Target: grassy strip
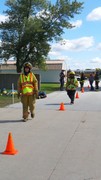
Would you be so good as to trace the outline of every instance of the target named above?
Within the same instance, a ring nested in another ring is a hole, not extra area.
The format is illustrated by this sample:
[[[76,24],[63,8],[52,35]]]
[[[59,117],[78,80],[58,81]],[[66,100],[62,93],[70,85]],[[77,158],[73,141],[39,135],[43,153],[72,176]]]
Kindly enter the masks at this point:
[[[58,91],[60,86],[58,83],[42,83],[41,86],[40,91],[45,91],[46,93],[46,94],[56,91]]]
[[[0,108],[4,107],[13,103],[13,101],[12,96],[0,96]],[[20,100],[16,97],[18,96],[14,96],[14,103],[20,102]]]
[[[60,90],[59,89],[59,87],[60,85],[56,83],[42,83],[40,89],[40,91],[42,91],[46,92],[46,94],[56,91]],[[12,96],[2,96],[4,95],[0,96],[0,108],[4,107],[13,103],[13,99]],[[14,95],[14,103],[20,102],[20,99],[17,98],[17,95]]]

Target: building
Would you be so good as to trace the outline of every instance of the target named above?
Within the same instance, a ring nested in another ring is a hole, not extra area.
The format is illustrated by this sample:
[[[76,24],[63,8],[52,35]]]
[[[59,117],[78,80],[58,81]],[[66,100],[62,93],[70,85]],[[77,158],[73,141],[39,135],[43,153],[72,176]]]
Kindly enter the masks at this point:
[[[51,83],[59,83],[59,75],[62,69],[63,71],[63,69],[66,70],[66,66],[64,60],[49,60],[47,61],[46,62],[46,70],[42,70],[38,68],[33,68],[33,70],[32,70],[35,74],[39,74],[40,76],[40,78],[41,82],[48,83],[46,82]],[[12,64],[8,63],[10,64],[1,64],[0,67],[0,74],[17,74],[16,69],[16,65]]]
[[[41,75],[40,76],[41,82],[47,83],[45,82],[54,83],[59,83],[59,75],[62,69],[63,71],[63,69],[66,70],[66,68],[63,60],[48,60],[50,61],[46,61],[46,70],[36,69],[35,68],[33,69],[34,73]]]

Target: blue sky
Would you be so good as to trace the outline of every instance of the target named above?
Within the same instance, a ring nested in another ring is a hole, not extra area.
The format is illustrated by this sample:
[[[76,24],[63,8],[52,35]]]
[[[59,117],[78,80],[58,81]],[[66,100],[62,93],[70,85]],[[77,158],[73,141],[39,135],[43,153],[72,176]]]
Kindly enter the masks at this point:
[[[75,28],[66,30],[64,30],[63,39],[63,41],[57,43],[53,43],[51,47],[51,50],[49,54],[50,59],[61,59],[65,60],[65,64],[67,65],[67,69],[69,68],[74,70],[75,69],[97,68],[101,68],[101,4],[100,0],[93,1],[91,0],[87,0],[81,1],[83,0],[77,0],[80,2],[84,2],[84,8],[81,13],[82,14],[76,15],[75,15],[74,19],[71,19],[71,21],[75,26]],[[4,17],[3,10],[5,10],[6,7],[4,6],[5,0],[1,0],[3,1],[0,1],[0,19],[1,21]],[[52,2],[55,2],[55,0],[52,0]]]

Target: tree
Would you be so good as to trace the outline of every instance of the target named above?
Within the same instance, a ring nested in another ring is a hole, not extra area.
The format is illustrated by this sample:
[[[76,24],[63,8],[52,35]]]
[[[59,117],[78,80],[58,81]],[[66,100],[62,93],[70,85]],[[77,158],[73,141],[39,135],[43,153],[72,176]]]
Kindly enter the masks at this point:
[[[67,28],[72,28],[72,24],[69,21],[73,18],[75,14],[80,14],[83,7],[83,3],[77,2],[76,0],[72,1],[68,0],[56,0],[56,4],[52,4],[51,1],[43,0],[7,0],[5,5],[9,8],[4,12],[6,14],[8,18],[3,22],[0,23],[0,27],[2,39],[2,43],[0,47],[0,48],[2,52],[2,59],[3,57],[6,61],[7,60],[11,57],[15,57],[16,61],[17,72],[20,72],[23,64],[24,62],[29,61],[35,66],[41,67],[44,65],[50,50],[50,43],[54,40],[60,40],[64,32],[64,28],[69,29]]]

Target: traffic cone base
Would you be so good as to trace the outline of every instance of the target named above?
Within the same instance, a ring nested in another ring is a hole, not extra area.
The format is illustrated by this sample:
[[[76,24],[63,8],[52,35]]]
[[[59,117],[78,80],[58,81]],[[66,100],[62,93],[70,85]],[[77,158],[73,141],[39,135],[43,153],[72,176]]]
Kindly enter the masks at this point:
[[[78,91],[76,94],[76,98],[79,98]]]
[[[82,88],[81,92],[84,93],[84,88]]]
[[[9,133],[8,137],[7,146],[6,144],[6,149],[3,153],[2,151],[2,154],[9,155],[14,155],[18,152],[14,147],[14,145],[12,135],[13,134]]]
[[[2,154],[7,155],[14,155],[18,153],[18,151],[17,150],[13,151],[8,151],[4,150],[6,151],[2,152]]]
[[[61,103],[60,105],[60,109],[58,110],[64,111],[65,110],[64,105],[64,103]]]

